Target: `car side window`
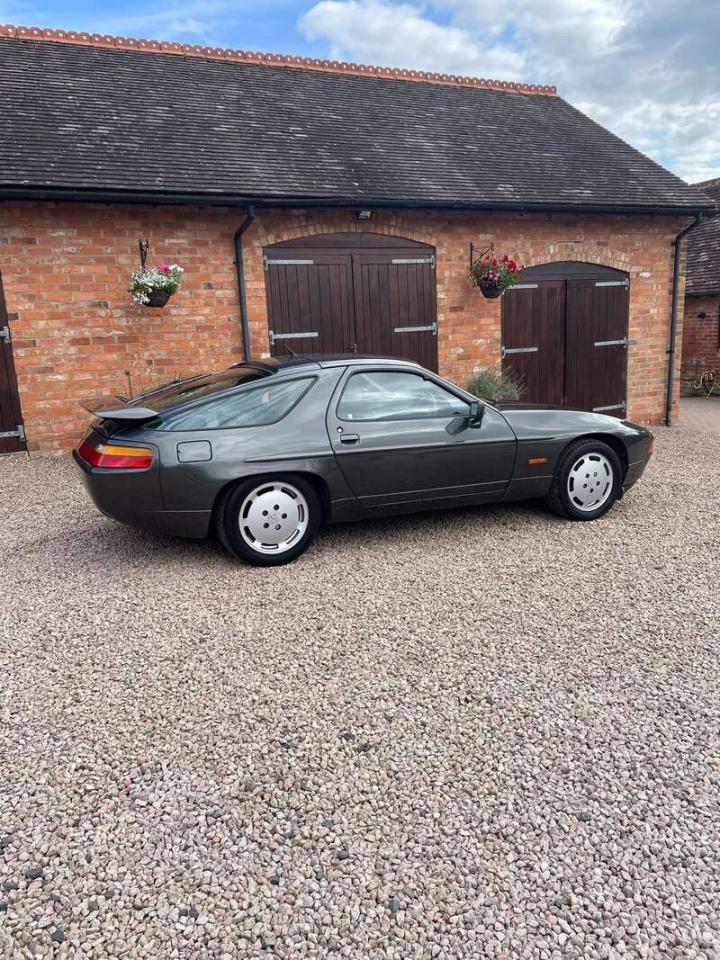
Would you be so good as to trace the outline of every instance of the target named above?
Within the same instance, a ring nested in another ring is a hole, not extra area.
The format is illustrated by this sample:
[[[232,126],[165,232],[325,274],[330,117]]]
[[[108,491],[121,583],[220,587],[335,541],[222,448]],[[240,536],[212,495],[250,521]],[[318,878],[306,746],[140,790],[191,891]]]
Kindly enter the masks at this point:
[[[285,417],[314,382],[315,378],[309,377],[290,381],[267,384],[239,393],[233,393],[194,407],[183,408],[165,413],[157,429],[171,431],[234,428],[269,425]]]
[[[407,420],[464,416],[469,415],[469,404],[442,387],[419,374],[393,371],[370,371],[351,375],[338,405],[337,414],[339,419],[349,421]]]

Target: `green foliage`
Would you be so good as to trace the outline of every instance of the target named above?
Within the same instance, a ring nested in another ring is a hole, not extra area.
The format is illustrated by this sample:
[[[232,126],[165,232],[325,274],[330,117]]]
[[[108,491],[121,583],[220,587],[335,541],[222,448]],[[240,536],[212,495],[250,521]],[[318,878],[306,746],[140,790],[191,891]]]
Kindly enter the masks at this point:
[[[521,400],[523,389],[523,385],[521,381],[503,373],[500,367],[493,368],[487,367],[478,367],[473,372],[467,383],[468,391],[480,398],[493,403]]]
[[[135,302],[141,304],[148,304],[152,293],[157,292],[166,292],[172,295],[180,288],[183,272],[183,268],[176,264],[141,269],[132,274],[130,291]]]

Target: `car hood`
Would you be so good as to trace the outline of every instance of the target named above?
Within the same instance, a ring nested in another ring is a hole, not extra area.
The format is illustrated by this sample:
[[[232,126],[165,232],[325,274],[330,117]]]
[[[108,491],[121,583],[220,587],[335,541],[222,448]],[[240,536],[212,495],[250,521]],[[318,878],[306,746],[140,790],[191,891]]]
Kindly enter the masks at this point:
[[[561,437],[588,434],[611,433],[621,437],[639,433],[650,436],[649,430],[625,420],[606,414],[564,407],[520,402],[509,402],[496,405],[496,409],[500,411],[515,433],[518,438],[536,439],[542,437]]]

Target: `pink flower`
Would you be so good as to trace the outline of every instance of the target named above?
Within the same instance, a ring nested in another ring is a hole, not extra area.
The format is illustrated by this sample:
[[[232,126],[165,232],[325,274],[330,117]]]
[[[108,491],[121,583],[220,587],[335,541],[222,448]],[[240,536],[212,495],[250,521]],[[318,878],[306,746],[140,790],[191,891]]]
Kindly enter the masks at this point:
[[[169,272],[170,270],[170,266],[168,265],[159,265],[158,269],[163,272]]]

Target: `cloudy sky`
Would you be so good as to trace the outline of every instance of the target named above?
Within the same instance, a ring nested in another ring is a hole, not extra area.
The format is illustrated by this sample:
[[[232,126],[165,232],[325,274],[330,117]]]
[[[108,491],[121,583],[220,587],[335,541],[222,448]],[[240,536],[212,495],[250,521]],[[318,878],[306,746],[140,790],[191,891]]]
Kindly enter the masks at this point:
[[[556,85],[567,100],[687,180],[696,181],[720,176],[720,0],[519,0],[507,5],[478,0],[156,0],[151,4],[138,0],[101,4],[93,0],[0,0],[0,22],[48,26],[341,59]]]

